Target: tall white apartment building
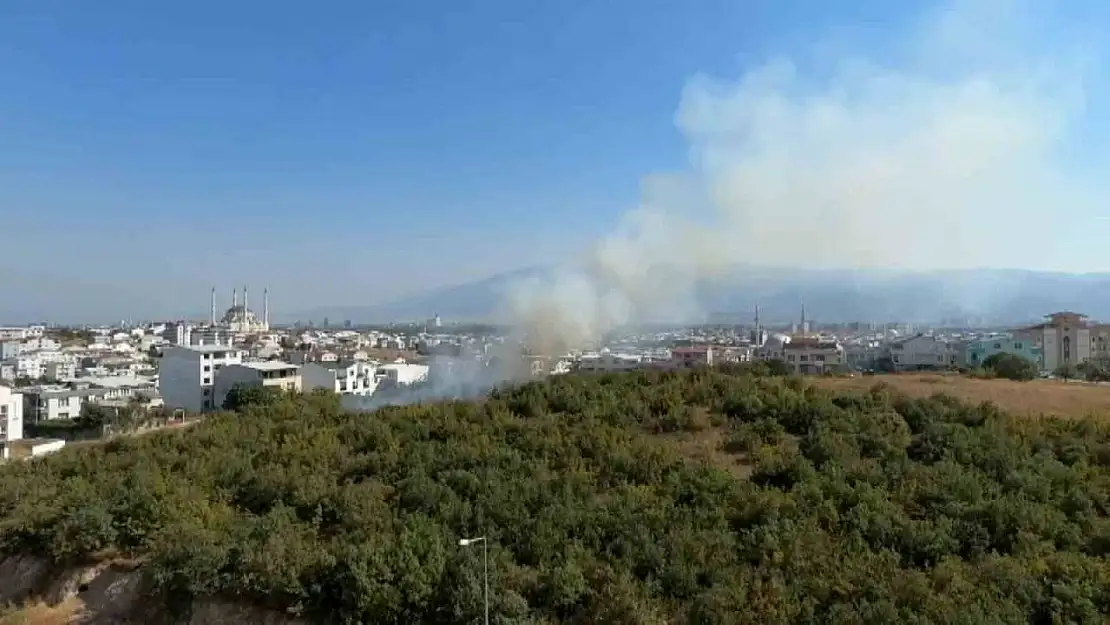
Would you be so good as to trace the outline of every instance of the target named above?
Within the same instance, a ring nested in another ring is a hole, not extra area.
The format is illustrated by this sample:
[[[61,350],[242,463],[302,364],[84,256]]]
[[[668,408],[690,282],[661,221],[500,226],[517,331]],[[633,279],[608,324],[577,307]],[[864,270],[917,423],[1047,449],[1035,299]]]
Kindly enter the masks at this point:
[[[217,372],[226,366],[242,364],[243,352],[233,347],[222,345],[206,345],[186,346],[176,345],[165,349],[159,362],[159,390],[166,407],[170,409],[183,409],[193,412],[209,411],[221,407],[216,401],[214,391],[214,382]]]
[[[10,442],[23,439],[23,398],[21,394],[6,386],[0,385],[0,458],[8,459],[10,455]]]

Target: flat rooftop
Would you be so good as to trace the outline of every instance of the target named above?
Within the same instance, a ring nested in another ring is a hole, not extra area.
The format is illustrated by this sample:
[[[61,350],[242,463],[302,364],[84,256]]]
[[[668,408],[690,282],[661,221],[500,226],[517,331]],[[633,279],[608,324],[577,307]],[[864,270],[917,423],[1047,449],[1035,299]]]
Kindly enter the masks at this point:
[[[276,371],[294,369],[299,369],[300,366],[281,361],[252,361],[240,363],[242,366],[254,369],[260,371]]]
[[[167,346],[167,348],[174,348],[188,350],[201,353],[228,352],[233,351],[240,351],[236,347],[224,345],[175,345]]]

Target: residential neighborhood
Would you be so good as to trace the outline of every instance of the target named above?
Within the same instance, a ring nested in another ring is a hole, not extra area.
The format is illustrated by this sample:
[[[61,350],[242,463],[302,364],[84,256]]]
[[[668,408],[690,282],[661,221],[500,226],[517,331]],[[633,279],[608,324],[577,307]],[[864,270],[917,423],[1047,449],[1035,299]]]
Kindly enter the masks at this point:
[[[1110,324],[1092,322],[1083,314],[1065,311],[1048,314],[1040,323],[1001,329],[961,329],[918,327],[908,324],[820,324],[807,317],[803,306],[798,322],[764,325],[757,310],[752,324],[690,327],[621,335],[594,349],[560,354],[536,354],[514,343],[511,332],[447,324],[437,315],[424,322],[389,328],[355,328],[348,321],[339,329],[297,326],[271,327],[268,291],[263,290],[263,312],[258,316],[249,308],[248,289],[233,290],[231,308],[217,316],[214,289],[208,321],[183,320],[77,328],[48,327],[44,324],[0,328],[0,433],[7,458],[18,440],[23,457],[44,454],[78,438],[118,433],[124,420],[130,428],[175,425],[223,408],[232,389],[241,386],[337,394],[343,407],[356,410],[379,406],[378,396],[406,402],[405,388],[422,389],[421,397],[448,397],[457,390],[436,390],[444,374],[459,375],[449,364],[466,362],[490,364],[506,357],[518,359],[522,366],[505,369],[477,368],[485,378],[470,383],[487,389],[509,370],[529,378],[573,372],[602,373],[648,368],[665,370],[757,361],[779,361],[791,372],[806,375],[977,369],[996,354],[1011,354],[1030,362],[1045,376],[1089,365],[1110,363]]]

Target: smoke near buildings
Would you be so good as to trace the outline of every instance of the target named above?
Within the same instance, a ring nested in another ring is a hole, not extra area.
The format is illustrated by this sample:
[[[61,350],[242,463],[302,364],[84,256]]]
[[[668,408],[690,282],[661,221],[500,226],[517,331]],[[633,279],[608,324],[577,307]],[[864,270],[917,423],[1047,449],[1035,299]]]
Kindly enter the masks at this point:
[[[587,346],[615,327],[660,318],[700,319],[695,285],[748,264],[837,268],[875,267],[901,269],[1016,267],[1090,271],[1097,257],[1070,248],[1077,222],[1088,228],[1106,228],[1106,222],[1094,220],[1098,182],[1066,160],[1087,100],[1083,81],[1092,69],[1093,55],[1074,38],[1062,43],[1040,26],[1032,3],[984,0],[948,3],[920,17],[906,32],[890,34],[892,49],[873,56],[847,51],[832,58],[774,58],[732,80],[702,75],[693,77],[682,94],[675,122],[690,144],[690,170],[649,181],[641,205],[628,213],[618,229],[595,246],[593,254],[546,277],[522,281],[511,288],[506,303],[530,343],[545,352]],[[964,293],[976,306],[1005,293]]]

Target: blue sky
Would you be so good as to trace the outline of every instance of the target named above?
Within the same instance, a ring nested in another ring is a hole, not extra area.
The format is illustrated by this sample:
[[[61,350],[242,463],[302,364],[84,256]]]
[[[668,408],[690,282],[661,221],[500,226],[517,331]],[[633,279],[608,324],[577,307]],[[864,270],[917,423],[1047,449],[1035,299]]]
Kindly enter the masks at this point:
[[[639,199],[644,174],[685,168],[692,149],[674,122],[685,84],[700,72],[733,78],[773,57],[809,46],[819,33],[825,46],[849,45],[880,54],[923,5],[872,1],[847,3],[716,0],[347,1],[308,3],[285,0],[169,3],[140,0],[7,0],[0,7],[0,238],[0,275],[18,290],[17,301],[0,303],[0,316],[45,318],[174,316],[205,311],[211,285],[223,300],[234,285],[269,286],[274,309],[289,311],[323,305],[367,304],[574,254],[606,234]]]

